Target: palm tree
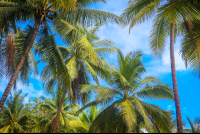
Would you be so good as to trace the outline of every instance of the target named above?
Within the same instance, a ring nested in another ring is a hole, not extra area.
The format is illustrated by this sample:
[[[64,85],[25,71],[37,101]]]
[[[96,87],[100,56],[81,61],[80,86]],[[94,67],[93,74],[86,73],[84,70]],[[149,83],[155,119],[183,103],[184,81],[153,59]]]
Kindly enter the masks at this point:
[[[38,106],[40,109],[46,111],[44,115],[41,117],[40,118],[38,122],[35,126],[35,129],[33,130],[37,130],[36,132],[42,131],[45,132],[51,132],[53,128],[55,122],[55,118],[57,114],[58,106],[59,108],[60,100],[61,100],[63,91],[62,92],[60,88],[57,92],[53,94],[53,98],[49,99],[44,99],[45,103],[44,102],[40,102],[40,103]],[[71,128],[69,125],[69,121],[71,120],[76,121],[80,121],[77,117],[73,116],[77,109],[78,111],[79,106],[74,104],[67,104],[69,100],[70,99],[66,97],[64,100],[61,110],[59,118],[59,123],[58,121],[59,127],[61,127],[65,128],[69,131]],[[59,132],[59,129],[58,130]]]
[[[54,36],[46,35],[46,31],[41,31],[39,41],[38,39],[38,44],[37,48],[39,53],[43,55],[42,61],[49,63],[44,68],[42,72],[42,76],[43,78],[46,90],[49,92],[53,91],[53,89],[61,87],[65,90],[61,100],[60,105],[61,106],[68,90],[70,98],[74,98],[74,100],[78,99],[80,102],[80,99],[83,103],[86,99],[87,102],[87,96],[83,96],[77,93],[77,90],[80,84],[88,84],[89,82],[88,74],[90,74],[99,85],[97,74],[101,76],[101,77],[105,79],[108,77],[107,73],[102,65],[100,58],[97,54],[104,54],[110,52],[117,52],[118,50],[117,48],[113,47],[112,42],[107,40],[98,40],[98,37],[96,36],[96,32],[101,24],[100,22],[97,24],[89,31],[83,26],[81,24],[72,22],[66,22],[61,25],[56,26],[55,30],[62,34],[63,38],[70,38],[65,36],[66,31],[63,27],[66,23],[70,24],[75,28],[79,30],[82,35],[77,37],[77,39],[75,42],[73,39],[67,44],[71,43],[71,47],[57,46]],[[67,87],[66,80],[66,76],[68,79],[68,72],[69,74],[72,87]],[[58,120],[59,115],[61,108],[59,106],[58,115],[55,120]],[[52,49],[52,44],[57,47],[55,50],[54,46]],[[74,38],[73,33],[71,38]],[[48,49],[50,51],[45,51]]]
[[[28,107],[25,107],[25,105],[23,103],[24,98],[28,95],[21,95],[22,90],[19,93],[15,92],[14,97],[13,97],[11,93],[10,96],[7,101],[3,108],[2,109],[0,116],[0,132],[3,133],[16,133],[25,132],[26,127],[26,122],[28,118],[27,119],[28,111]]]
[[[38,31],[41,25],[44,27],[48,27],[48,22],[53,22],[56,26],[58,23],[62,23],[69,24],[64,22],[69,19],[74,20],[78,22],[90,25],[95,22],[95,23],[101,20],[105,22],[110,22],[123,23],[123,20],[119,17],[113,14],[106,12],[90,9],[86,9],[82,8],[93,3],[100,2],[105,0],[84,0],[86,1],[78,0],[53,0],[48,0],[44,1],[40,0],[21,0],[17,1],[13,0],[0,0],[0,11],[1,17],[0,15],[1,21],[0,20],[1,27],[0,25],[0,30],[5,29],[9,29],[10,27],[15,30],[16,28],[16,22],[20,22],[30,20],[32,20],[34,24],[34,27],[29,35],[27,40],[24,42],[27,46],[8,84],[4,92],[0,102],[0,111],[4,104],[7,97],[24,63],[24,62],[32,47],[35,39],[38,33]],[[65,32],[66,35],[74,33],[75,29],[68,24],[67,28],[65,24],[65,29],[67,29],[68,33]],[[60,18],[59,15],[63,16],[64,20]],[[69,81],[67,85],[70,85]]]
[[[129,6],[124,12],[122,15],[127,21],[131,23],[130,26],[129,31],[135,24],[140,23],[143,21],[147,20],[155,15],[153,29],[150,36],[150,47],[152,51],[156,56],[160,56],[162,55],[164,50],[165,50],[165,43],[168,36],[170,36],[170,52],[171,68],[173,84],[175,102],[176,110],[177,123],[178,127],[178,131],[179,133],[183,133],[182,121],[180,105],[177,82],[175,65],[174,46],[175,39],[177,35],[175,31],[177,31],[181,29],[177,29],[177,24],[183,20],[183,19],[187,20],[191,20],[193,16],[193,18],[198,19],[199,13],[200,13],[197,8],[196,9],[192,3],[187,0],[183,0],[179,1],[175,0],[167,0],[169,1],[161,0],[130,0],[129,2]],[[192,0],[193,3],[196,0]]]
[[[5,38],[4,43],[3,43],[1,52],[2,60],[3,61],[1,65],[3,71],[2,75],[9,79],[13,74],[17,65],[19,62],[27,46],[24,43],[27,39],[33,27],[29,26],[23,31],[22,29],[18,28],[17,29],[17,34],[13,34],[11,31]],[[19,75],[14,85],[14,88],[16,88],[16,82],[18,80],[19,80],[23,83],[28,85],[29,83],[29,74],[32,72],[36,74],[37,74],[37,68],[35,60],[33,54],[33,50],[30,50],[30,51],[27,58],[25,60]]]
[[[169,131],[168,126],[169,121],[167,117],[168,112],[162,109],[155,105],[144,102],[143,99],[174,99],[173,93],[169,86],[164,84],[156,78],[150,76],[142,79],[141,75],[146,71],[141,60],[142,55],[140,51],[135,52],[131,52],[124,57],[122,53],[119,53],[118,60],[118,68],[116,69],[109,67],[109,70],[112,75],[111,81],[109,85],[112,88],[99,86],[89,85],[85,85],[81,86],[81,93],[86,93],[88,94],[92,91],[96,93],[96,100],[88,104],[81,108],[78,112],[80,112],[87,107],[99,104],[109,104],[96,118],[89,131],[90,132],[138,132],[139,130],[138,126],[143,123],[149,132],[150,127],[149,120],[152,122],[159,132],[162,127],[165,131]]]
[[[69,74],[71,78],[72,82],[71,84],[74,98],[73,96],[74,101],[81,95],[78,95],[78,91],[79,85],[86,84],[90,84],[90,80],[89,75],[93,78],[97,85],[100,85],[98,77],[99,74],[103,79],[107,79],[106,71],[101,60],[100,56],[104,56],[113,52],[117,53],[119,51],[115,46],[114,48],[113,42],[105,39],[106,40],[99,40],[99,39],[96,33],[101,25],[102,25],[100,21],[93,27],[92,27],[90,31],[83,31],[83,33],[91,45],[90,51],[94,51],[95,54],[92,56],[95,58],[91,58],[91,54],[87,52],[83,47],[79,47],[83,45],[81,44],[76,43],[83,39],[82,38],[73,43],[72,44],[70,48],[61,46],[59,46],[59,49],[64,59],[63,59],[69,71]],[[87,99],[86,96],[82,96],[81,99],[77,99],[79,101],[81,100],[84,104],[86,100],[84,99]],[[97,59],[97,65],[96,63],[95,59],[96,61]]]

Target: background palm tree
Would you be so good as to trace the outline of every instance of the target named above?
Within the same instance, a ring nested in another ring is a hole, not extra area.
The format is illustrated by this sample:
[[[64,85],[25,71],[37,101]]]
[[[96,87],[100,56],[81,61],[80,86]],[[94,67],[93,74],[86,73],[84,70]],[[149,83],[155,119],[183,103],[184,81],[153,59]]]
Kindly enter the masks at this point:
[[[56,93],[53,94],[53,98],[49,99],[42,99],[46,102],[39,102],[41,103],[37,106],[41,109],[45,111],[46,111],[44,115],[41,117],[40,117],[38,122],[35,126],[34,131],[39,132],[42,130],[44,132],[51,132],[53,128],[54,125],[59,125],[59,128],[67,128],[64,130],[71,131],[69,130],[74,128],[73,127],[68,125],[70,120],[76,121],[80,121],[81,120],[74,116],[74,113],[78,110],[79,106],[74,104],[66,104],[69,103],[69,98],[66,97],[64,100],[61,110],[58,122],[59,123],[55,124],[55,118],[57,114],[57,112],[63,92],[60,88]],[[61,129],[58,129],[58,133],[59,131]]]
[[[150,18],[154,17],[154,22],[153,29],[150,36],[150,47],[152,51],[156,56],[160,56],[162,55],[164,50],[165,50],[165,43],[168,36],[170,36],[170,52],[171,68],[173,84],[174,93],[176,110],[177,123],[178,127],[178,131],[179,133],[183,133],[182,121],[180,104],[179,97],[175,66],[174,45],[175,39],[177,35],[175,31],[181,30],[177,28],[177,24],[183,20],[183,19],[187,20],[191,20],[193,18],[198,19],[199,13],[198,9],[190,2],[186,0],[179,1],[173,0],[166,1],[164,0],[130,0],[128,4],[129,7],[125,10],[122,16],[127,22],[130,22],[130,26],[129,31],[135,24],[140,23]],[[193,2],[196,0],[192,0]]]
[[[15,92],[14,96],[13,97],[11,93],[6,103],[2,109],[0,116],[0,132],[3,133],[20,133],[25,132],[26,128],[26,123],[28,119],[28,116],[27,118],[29,108],[24,105],[23,102],[24,98],[28,95],[21,95],[21,93],[22,91],[18,92]]]
[[[155,105],[149,104],[140,99],[173,99],[174,98],[173,93],[169,86],[164,84],[155,77],[146,77],[142,79],[142,74],[146,71],[141,60],[142,55],[140,51],[135,52],[131,52],[124,57],[122,53],[119,53],[118,62],[118,68],[116,69],[110,67],[110,71],[112,75],[111,79],[112,82],[109,84],[111,88],[89,85],[85,85],[81,86],[81,93],[89,93],[92,91],[97,93],[96,100],[82,107],[79,112],[85,108],[93,105],[102,104],[109,104],[97,117],[91,127],[89,131],[90,132],[139,132],[138,126],[143,123],[145,127],[150,132],[150,126],[149,119],[154,125],[160,133],[160,128],[163,128],[165,132],[170,131],[168,125],[169,123],[168,112],[162,109]]]
[[[27,56],[28,55],[36,37],[39,29],[42,24],[44,26],[42,27],[47,27],[47,21],[52,22],[53,19],[55,25],[56,24],[61,23],[61,22],[66,24],[65,21],[58,17],[61,13],[65,18],[65,20],[70,19],[72,19],[83,24],[87,24],[91,25],[94,21],[96,23],[101,20],[105,22],[110,22],[123,23],[123,20],[119,17],[113,14],[106,12],[95,10],[89,9],[85,9],[81,8],[84,7],[93,3],[103,1],[104,3],[104,0],[88,0],[84,1],[70,0],[58,0],[54,1],[50,0],[43,1],[39,0],[23,0],[15,1],[1,0],[0,3],[0,11],[1,17],[0,15],[1,21],[0,20],[1,27],[0,25],[0,30],[11,27],[10,26],[10,24],[13,24],[12,29],[16,29],[16,22],[26,21],[29,20],[33,20],[34,26],[29,36],[28,40],[25,42],[27,46],[19,62],[16,67],[14,72],[4,92],[0,102],[0,111],[4,104],[7,97],[13,85],[16,80],[21,69]],[[68,29],[68,33],[64,33],[67,35],[73,33],[74,30],[77,30],[70,27],[66,27],[66,25],[65,24],[65,29]],[[68,82],[68,85],[70,85],[70,82]]]
[[[73,98],[74,102],[77,100],[83,102],[87,100],[87,96],[84,96],[80,94],[79,95],[77,90],[80,84],[89,84],[89,79],[88,74],[90,74],[99,85],[97,74],[106,79],[108,77],[107,73],[102,65],[101,60],[98,54],[104,54],[110,52],[116,52],[119,50],[114,47],[112,42],[107,40],[98,40],[98,37],[96,36],[96,32],[101,24],[101,23],[96,24],[89,32],[83,25],[72,21],[66,22],[60,25],[56,24],[56,28],[55,30],[59,32],[64,39],[69,38],[68,44],[71,43],[70,47],[66,47],[62,46],[57,47],[56,41],[52,35],[50,29],[47,33],[45,29],[40,32],[40,37],[38,40],[38,45],[36,48],[39,54],[42,54],[43,58],[40,60],[49,63],[44,68],[42,72],[42,77],[45,83],[45,87],[48,92],[52,92],[54,88],[57,89],[61,86],[65,90],[61,100],[60,105],[61,106],[64,98],[68,90],[70,98]],[[67,37],[66,34],[66,30],[67,30],[65,26],[69,26],[76,30],[80,33],[80,36],[73,34]],[[66,82],[70,78],[72,87],[68,87]],[[70,39],[72,38],[76,38],[78,40]],[[58,111],[58,117],[60,112]]]

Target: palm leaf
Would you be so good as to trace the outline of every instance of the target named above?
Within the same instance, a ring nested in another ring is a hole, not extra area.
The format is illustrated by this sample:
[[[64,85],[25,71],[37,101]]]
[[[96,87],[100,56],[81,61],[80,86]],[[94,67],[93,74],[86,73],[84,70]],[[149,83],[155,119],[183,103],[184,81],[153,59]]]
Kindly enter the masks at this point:
[[[172,88],[171,90],[167,85],[159,85],[155,86],[145,86],[147,87],[137,92],[135,92],[136,95],[141,98],[157,99],[169,99],[174,100],[174,96]]]

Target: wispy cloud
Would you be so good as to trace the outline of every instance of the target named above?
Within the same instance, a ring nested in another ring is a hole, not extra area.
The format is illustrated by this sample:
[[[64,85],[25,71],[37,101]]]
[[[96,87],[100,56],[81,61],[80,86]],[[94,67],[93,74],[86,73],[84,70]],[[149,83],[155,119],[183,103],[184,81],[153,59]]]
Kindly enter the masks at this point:
[[[41,79],[39,75],[35,75],[33,74],[32,73],[31,78],[35,79],[39,81],[41,81]]]
[[[100,28],[99,37],[102,39],[107,39],[111,40],[115,42],[117,47],[119,47],[125,55],[131,51],[138,50],[142,50],[145,55],[152,55],[152,54],[149,48],[149,38],[148,38],[150,34],[152,26],[152,20],[149,20],[149,21],[139,24],[131,29],[131,33],[129,35],[129,26],[124,27],[124,28],[117,25],[116,24],[103,26]],[[164,51],[163,55],[164,56],[160,59],[153,58],[152,60],[145,64],[145,66],[150,74],[154,74],[159,75],[171,72],[170,61],[169,37],[167,40],[165,53]],[[106,5],[102,6],[101,9],[102,10],[114,13],[115,14],[120,15],[127,6],[126,4],[129,0],[109,0]],[[175,44],[175,50],[176,70],[179,71],[185,71],[186,69],[183,61],[180,54],[179,55],[180,48],[180,44],[181,38],[178,38]],[[111,55],[111,59],[113,60],[113,58]],[[115,56],[114,59],[116,59]]]
[[[174,111],[175,110],[175,106],[172,104],[170,105],[168,105],[167,108],[168,111]]]

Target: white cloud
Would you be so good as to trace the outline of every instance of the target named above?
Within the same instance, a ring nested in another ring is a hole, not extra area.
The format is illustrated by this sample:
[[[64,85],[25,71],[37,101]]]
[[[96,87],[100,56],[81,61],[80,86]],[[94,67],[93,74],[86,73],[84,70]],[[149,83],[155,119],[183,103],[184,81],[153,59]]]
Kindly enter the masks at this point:
[[[101,40],[102,39],[108,39],[113,41],[117,44],[115,45],[120,48],[124,54],[126,54],[131,51],[138,50],[142,50],[144,54],[148,55],[152,55],[152,54],[149,48],[149,37],[148,39],[151,29],[152,25],[152,21],[148,21],[141,24],[139,24],[135,26],[131,29],[131,33],[129,35],[129,26],[127,26],[123,28],[120,26],[115,24],[111,25],[105,25],[101,27],[99,32],[98,34]],[[153,74],[159,75],[172,72],[171,71],[170,60],[169,41],[169,37],[167,40],[168,40],[166,44],[166,50],[163,55],[164,56],[160,59],[153,58],[150,62],[145,64],[148,73]],[[115,14],[120,15],[127,6],[126,7],[126,3],[129,1],[127,0],[109,0],[106,4],[101,7],[101,10],[111,12]],[[183,61],[180,54],[179,55],[180,46],[180,42],[181,38],[178,38],[175,44],[175,50],[176,70],[179,71],[185,71],[186,69]],[[113,60],[113,58],[111,55],[111,59]]]
[[[168,111],[174,111],[175,110],[175,106],[172,104],[173,105],[168,105],[167,108]]]
[[[41,79],[39,75],[35,75],[33,74],[32,73],[31,78],[35,79],[39,81],[41,81]]]

